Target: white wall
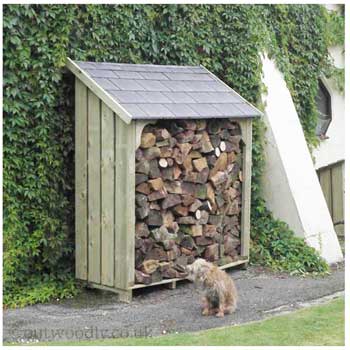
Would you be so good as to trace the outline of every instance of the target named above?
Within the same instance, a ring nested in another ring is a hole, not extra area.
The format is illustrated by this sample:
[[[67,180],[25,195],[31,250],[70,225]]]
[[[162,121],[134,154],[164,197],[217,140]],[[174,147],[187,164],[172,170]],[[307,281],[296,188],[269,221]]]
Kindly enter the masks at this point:
[[[319,147],[314,150],[313,154],[315,161],[315,168],[318,169],[345,159],[345,101],[344,94],[337,89],[335,82],[331,79],[325,79],[324,77],[323,81],[331,96],[332,114],[332,120],[326,133],[327,139],[320,141]],[[329,53],[334,63],[337,68],[344,68],[344,46],[334,46],[329,48]],[[339,9],[339,5],[326,5],[326,9],[335,11]]]
[[[263,82],[267,89],[262,99],[266,106],[264,120],[267,127],[267,143],[265,149],[267,163],[263,177],[263,193],[268,207],[276,217],[286,222],[297,235],[304,238],[306,243],[318,250],[323,258],[330,264],[342,260],[342,254],[329,212],[324,198],[304,136],[303,132],[292,98],[282,75],[270,59],[263,57]]]

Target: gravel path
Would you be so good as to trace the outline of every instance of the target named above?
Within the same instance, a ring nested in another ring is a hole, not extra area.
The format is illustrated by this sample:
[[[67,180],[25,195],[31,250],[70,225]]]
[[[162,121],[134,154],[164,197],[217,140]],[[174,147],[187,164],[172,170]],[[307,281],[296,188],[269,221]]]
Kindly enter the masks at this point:
[[[235,270],[230,272],[236,283],[240,297],[237,310],[234,314],[219,318],[214,316],[204,317],[200,315],[199,296],[193,285],[186,281],[179,283],[175,290],[171,290],[164,286],[150,287],[136,292],[131,304],[117,303],[115,294],[93,290],[86,290],[76,298],[49,304],[40,304],[19,309],[5,310],[3,318],[4,332],[4,342],[22,342],[60,340],[108,338],[115,337],[150,336],[174,332],[196,331],[211,328],[243,323],[261,319],[284,310],[293,310],[313,300],[344,290],[344,268],[334,269],[331,275],[323,278],[304,278],[268,272],[260,268],[251,267],[246,270]]]

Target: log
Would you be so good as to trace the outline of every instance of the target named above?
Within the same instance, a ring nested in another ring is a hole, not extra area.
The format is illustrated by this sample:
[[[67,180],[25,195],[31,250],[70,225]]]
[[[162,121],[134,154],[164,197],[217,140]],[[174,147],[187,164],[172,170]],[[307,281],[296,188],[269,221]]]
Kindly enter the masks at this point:
[[[144,158],[147,160],[152,160],[158,158],[156,157],[160,157],[160,148],[158,147],[152,147],[144,150]]]
[[[216,161],[214,166],[210,171],[209,179],[217,174],[217,172],[221,171],[225,171],[227,167],[228,162],[227,159],[227,153],[223,152],[225,153],[220,154],[219,158]]]
[[[182,216],[187,216],[188,214],[188,208],[186,206],[178,205],[176,207],[175,205],[174,211],[177,215]]]
[[[212,120],[208,122],[207,129],[209,134],[219,134],[221,130],[221,128],[219,122],[216,120]]]
[[[191,228],[191,235],[194,237],[202,236],[202,225],[192,225]]]
[[[135,282],[138,284],[143,284],[147,285],[152,283],[152,279],[150,275],[142,272],[143,271],[135,270]]]
[[[187,156],[186,156],[184,160],[182,165],[185,170],[186,174],[193,171],[192,160],[192,159],[189,155]]]
[[[168,195],[163,201],[161,205],[162,209],[166,209],[177,205],[181,203],[182,201],[180,195],[174,194],[168,194]]]
[[[226,145],[224,141],[222,141],[221,140],[220,145],[219,147],[222,152],[225,152],[226,150]]]
[[[152,133],[142,133],[141,138],[141,143],[140,147],[143,148],[149,148],[155,145],[156,140],[156,136]]]
[[[177,146],[180,150],[183,156],[186,157],[188,155],[192,148],[192,145],[189,143],[179,143]]]
[[[142,152],[141,148],[139,148],[135,151],[135,155],[136,161],[140,161],[143,160],[143,150]]]
[[[233,238],[228,235],[224,237],[224,254],[229,255],[237,255],[237,251],[236,250],[239,245],[240,247],[240,240],[236,238]]]
[[[135,225],[135,233],[136,237],[142,237],[144,238],[149,236],[150,232],[147,225],[143,222],[137,222]]]
[[[197,222],[201,225],[203,225],[207,224],[209,217],[209,213],[207,211],[203,210],[201,210],[200,213],[198,220],[200,220]],[[197,209],[196,213],[196,215],[198,211]],[[197,214],[196,217],[197,219]]]
[[[180,176],[181,176],[182,172],[179,166],[175,164],[173,168],[173,179],[177,180]]]
[[[216,243],[213,244],[208,246],[205,251],[204,254],[204,258],[208,261],[213,262],[219,259],[219,245]]]
[[[158,270],[156,270],[151,276],[152,280],[152,283],[156,283],[161,281],[162,279],[162,275],[160,271]]]
[[[216,230],[216,225],[206,224],[205,226],[204,224],[203,231],[203,235],[206,237],[212,237],[210,238],[214,237],[217,231]]]
[[[150,166],[149,177],[155,179],[153,178],[157,178],[161,177],[161,173],[158,166],[158,162],[157,159],[153,159],[155,160],[150,161]]]
[[[218,135],[210,135],[210,140],[214,148],[219,147],[221,140],[220,136]]]
[[[195,243],[192,237],[188,235],[187,235],[181,240],[180,245],[180,246],[185,248],[189,250],[191,250],[195,247]]]
[[[210,179],[215,188],[219,186],[221,184],[227,181],[228,177],[227,173],[226,172],[218,171],[215,175],[210,177]]]
[[[161,262],[162,261],[167,261],[167,253],[163,248],[159,247],[153,247],[146,255],[146,260],[157,260]]]
[[[190,224],[196,224],[196,221],[194,217],[192,216],[185,216],[183,217],[179,217],[177,220],[178,223],[181,224],[187,225]]]
[[[208,167],[207,161],[205,157],[200,157],[202,158],[194,159],[193,161],[193,165],[195,169],[199,172],[200,172],[204,169],[207,169]]]
[[[141,220],[145,218],[149,215],[150,209],[147,203],[145,203],[147,204],[143,207],[136,208],[135,212],[136,216],[136,218]]]
[[[164,184],[165,188],[168,193],[178,194],[182,194],[182,190],[181,183],[180,181],[166,181]]]
[[[230,132],[228,132],[230,131],[226,129],[222,129],[220,135],[222,140],[228,140],[231,136]]]
[[[201,212],[198,208],[198,210],[196,210],[195,215],[195,217],[197,220],[201,219]]]
[[[152,192],[152,193],[148,195],[148,199],[149,201],[153,201],[165,198],[167,197],[167,194],[165,189],[160,189],[162,190]],[[167,208],[162,208],[165,209]]]
[[[195,188],[195,197],[200,198],[198,199],[203,199],[203,200],[207,198],[207,188],[205,184],[197,184]]]
[[[185,157],[181,152],[179,148],[175,148],[173,151],[172,159],[173,157],[177,165],[179,165],[183,164],[183,163],[185,159]]]
[[[162,213],[163,225],[167,228],[171,228],[173,225],[175,219],[173,214],[172,211],[167,211]]]
[[[186,255],[187,257],[192,256],[192,251],[186,248],[182,247],[180,249],[182,255]],[[188,259],[187,260],[188,262]]]
[[[138,194],[135,195],[135,202],[137,206],[142,207],[146,206],[148,201],[147,198],[147,196],[143,194],[138,193]]]
[[[173,180],[174,178],[174,168],[172,167],[168,167],[166,168],[162,168],[161,171],[161,176],[163,180]]]
[[[191,120],[187,119],[183,119],[178,122],[181,127],[185,130],[190,130],[195,131],[197,129],[197,125],[196,121]]]
[[[198,173],[194,172],[187,172],[184,178],[184,181],[188,182],[197,183],[198,181]]]
[[[200,149],[202,153],[209,153],[213,151],[214,149],[211,143],[208,133],[205,131],[203,131],[202,136],[202,144],[201,149]]]
[[[197,182],[201,184],[205,184],[208,180],[209,174],[209,168],[207,168],[203,169],[200,173],[199,172],[197,178]]]
[[[151,193],[151,190],[149,184],[145,182],[142,183],[136,186],[136,192],[142,193],[147,195]]]
[[[149,180],[148,182],[153,190],[155,191],[159,191],[164,190],[164,185],[163,181],[161,177],[157,177],[159,178]]]
[[[167,166],[172,167],[174,164],[174,160],[171,158],[166,158],[167,164]]]
[[[160,129],[157,128],[155,131],[155,136],[157,141],[161,141],[169,139],[171,136],[167,129],[164,128]]]
[[[197,246],[207,246],[213,243],[213,241],[210,237],[200,236],[199,237],[195,237],[195,242]],[[200,250],[200,254],[202,253]],[[204,249],[203,250],[204,252]]]
[[[166,168],[168,165],[168,161],[164,158],[160,158],[159,162],[159,166],[163,168]]]
[[[160,147],[160,157],[165,158],[172,157],[173,153],[173,148],[167,147]]]
[[[193,196],[190,194],[183,194],[182,197],[182,201],[183,205],[187,207],[191,205],[195,200],[194,196]],[[182,188],[183,190],[183,187]],[[194,191],[195,193],[195,190]]]
[[[208,223],[212,225],[218,226],[221,222],[221,217],[223,216],[219,215],[209,215]]]
[[[191,151],[193,152],[190,152],[188,156],[192,159],[195,159],[202,158],[202,154],[200,152],[196,151]]]
[[[180,143],[188,143],[192,141],[194,137],[194,131],[192,130],[186,130],[180,133],[175,136],[179,144]]]
[[[150,211],[146,219],[146,221],[147,225],[152,226],[161,226],[163,223],[162,217],[160,212],[156,210],[150,210]]]
[[[138,173],[148,175],[150,171],[150,162],[146,160],[144,160],[137,162],[135,165],[135,169],[136,173]]]
[[[174,136],[183,131],[184,129],[177,124],[178,123],[173,122],[169,124],[168,130],[172,136]]]
[[[164,240],[162,243],[164,247],[165,250],[167,251],[172,249],[176,244],[175,240]]]
[[[216,157],[219,157],[221,153],[220,148],[218,147],[215,148],[215,153]]]
[[[196,121],[197,129],[198,131],[203,130],[205,130],[207,125],[207,124],[206,120],[201,119]]]
[[[159,210],[157,211],[161,210],[160,205],[155,201],[151,202],[149,204],[150,209],[153,210]]]
[[[139,185],[139,184],[144,182],[148,180],[148,176],[144,174],[142,174],[136,173],[135,176],[135,185]]]
[[[141,266],[141,271],[146,274],[151,274],[157,270],[159,266],[159,260],[151,259],[143,261],[143,262]]]
[[[203,202],[197,199],[196,198],[189,208],[189,211],[192,212],[196,212],[203,204]]]
[[[177,272],[173,267],[169,267],[169,268],[165,270],[162,272],[161,273],[163,278],[168,279],[172,279],[177,277]]]
[[[155,242],[161,242],[167,239],[168,237],[168,232],[167,228],[163,225],[161,227],[153,229],[151,232],[151,234]]]

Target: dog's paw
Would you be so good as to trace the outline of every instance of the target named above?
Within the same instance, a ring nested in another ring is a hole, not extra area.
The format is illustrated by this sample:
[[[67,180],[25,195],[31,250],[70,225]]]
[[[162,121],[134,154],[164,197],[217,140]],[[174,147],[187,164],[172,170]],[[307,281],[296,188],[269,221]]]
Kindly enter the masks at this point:
[[[224,317],[224,312],[220,311],[217,313],[216,312],[216,317]]]
[[[207,309],[203,309],[202,314],[204,316],[208,316],[209,314],[209,310]]]

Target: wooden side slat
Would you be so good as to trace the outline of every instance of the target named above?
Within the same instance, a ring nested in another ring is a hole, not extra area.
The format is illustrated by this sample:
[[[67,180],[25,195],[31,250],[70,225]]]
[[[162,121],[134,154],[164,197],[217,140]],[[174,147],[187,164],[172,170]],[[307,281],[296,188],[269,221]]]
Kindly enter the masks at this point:
[[[75,254],[75,264],[76,278],[86,280],[87,278],[87,88],[77,77],[75,80],[75,229],[76,233],[75,238],[76,247]]]
[[[241,224],[241,255],[249,258],[250,231],[251,188],[251,176],[252,154],[252,122],[251,118],[241,122],[242,135],[244,143],[245,143],[243,157],[243,172],[242,201]]]
[[[319,171],[319,179],[322,190],[331,216],[333,217],[332,200],[332,194],[331,175],[331,170],[330,168],[326,168]]]
[[[116,133],[116,142],[115,155],[116,159],[115,176],[116,181],[115,186],[115,279],[115,288],[127,289],[134,284],[134,236],[135,214],[135,122],[128,125],[123,122],[117,115],[115,121],[116,125],[115,135]]]
[[[344,202],[343,179],[343,165],[341,162],[331,169],[332,185],[332,202],[333,220],[334,224],[340,223],[344,221]]]
[[[113,112],[105,103],[101,102],[101,169],[101,211],[102,215],[101,220],[101,283],[108,286],[114,286],[114,150],[114,117]]]
[[[88,90],[88,226],[88,239],[89,237],[88,252],[89,256],[88,263],[88,280],[96,283],[100,283],[100,241],[101,229],[100,212],[101,208],[100,201],[100,193],[101,189],[100,172],[101,143],[100,138],[100,101],[94,93]]]

